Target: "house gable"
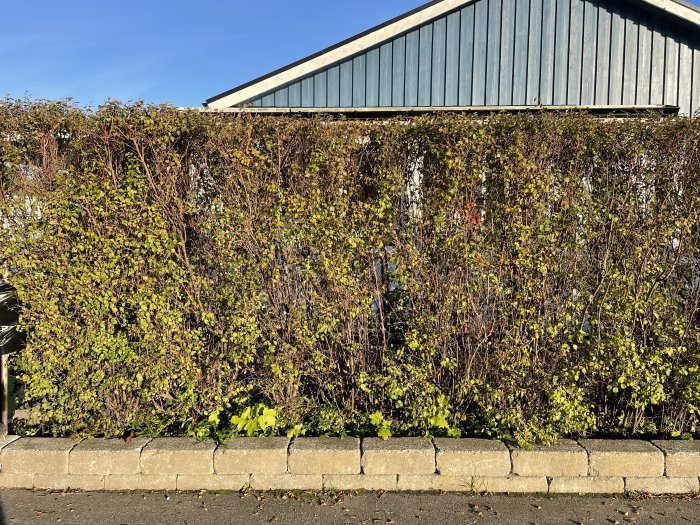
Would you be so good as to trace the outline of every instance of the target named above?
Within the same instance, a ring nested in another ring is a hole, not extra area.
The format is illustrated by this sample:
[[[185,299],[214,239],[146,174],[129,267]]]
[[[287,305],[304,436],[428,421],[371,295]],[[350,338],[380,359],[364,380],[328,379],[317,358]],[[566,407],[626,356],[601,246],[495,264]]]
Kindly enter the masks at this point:
[[[208,108],[251,107],[270,108],[365,108],[521,106],[679,106],[681,113],[692,114],[700,109],[700,12],[690,5],[672,0],[442,0],[433,2],[327,50],[207,101]]]

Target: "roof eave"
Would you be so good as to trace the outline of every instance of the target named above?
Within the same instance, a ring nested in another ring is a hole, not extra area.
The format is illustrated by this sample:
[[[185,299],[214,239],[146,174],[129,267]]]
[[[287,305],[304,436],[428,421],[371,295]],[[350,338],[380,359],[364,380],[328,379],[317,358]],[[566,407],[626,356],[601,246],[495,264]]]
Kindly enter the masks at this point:
[[[312,108],[285,107],[275,108],[253,107],[236,107],[215,109],[203,108],[202,112],[244,115],[281,116],[288,115],[292,116],[311,117],[315,116],[344,117],[357,119],[374,118],[388,118],[396,116],[410,116],[459,113],[482,115],[501,113],[578,112],[609,116],[636,116],[647,113],[659,113],[665,115],[677,115],[681,109],[677,106],[665,105],[615,105],[593,106],[459,106],[437,107],[354,107]]]
[[[640,0],[644,3],[662,10],[698,26],[700,26],[700,8],[694,5],[681,0]]]

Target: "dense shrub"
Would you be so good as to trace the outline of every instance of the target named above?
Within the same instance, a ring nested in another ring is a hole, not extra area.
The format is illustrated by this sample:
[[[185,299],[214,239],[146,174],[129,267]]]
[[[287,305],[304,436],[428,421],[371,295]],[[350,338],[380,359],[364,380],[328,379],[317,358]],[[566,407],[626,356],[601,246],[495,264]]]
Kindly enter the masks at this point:
[[[697,432],[700,415],[700,121],[685,119],[602,120],[578,115],[497,116],[478,120],[462,116],[371,122],[218,115],[156,107],[106,105],[91,113],[66,104],[7,101],[0,105],[0,258],[5,276],[19,291],[28,345],[12,364],[23,385],[23,403],[33,411],[27,430],[58,435],[191,434],[196,436],[259,433],[513,436],[523,444],[567,434],[678,435]]]

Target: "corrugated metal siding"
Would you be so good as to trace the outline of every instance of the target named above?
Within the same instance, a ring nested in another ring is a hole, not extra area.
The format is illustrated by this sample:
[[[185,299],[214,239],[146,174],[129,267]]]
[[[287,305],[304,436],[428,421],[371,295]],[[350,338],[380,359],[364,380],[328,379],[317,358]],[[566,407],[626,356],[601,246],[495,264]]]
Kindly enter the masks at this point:
[[[683,115],[700,111],[700,36],[698,31],[661,12],[650,12],[630,2],[602,0],[478,0],[462,8],[351,58],[251,101],[246,104],[261,107],[356,107],[560,105],[680,105]]]

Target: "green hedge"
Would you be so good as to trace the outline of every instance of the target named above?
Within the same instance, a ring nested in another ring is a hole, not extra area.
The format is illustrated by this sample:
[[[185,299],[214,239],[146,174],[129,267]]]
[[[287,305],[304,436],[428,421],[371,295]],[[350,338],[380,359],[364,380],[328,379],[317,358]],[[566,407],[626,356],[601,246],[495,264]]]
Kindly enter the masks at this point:
[[[454,116],[359,122],[205,114],[162,107],[107,105],[90,112],[62,103],[6,101],[0,104],[0,258],[5,276],[18,290],[29,344],[12,364],[23,386],[22,403],[32,411],[25,431],[57,435],[215,435],[430,435],[512,437],[525,444],[567,435],[680,435],[697,433],[700,415],[700,119],[603,120],[579,115],[498,116],[479,119]]]

